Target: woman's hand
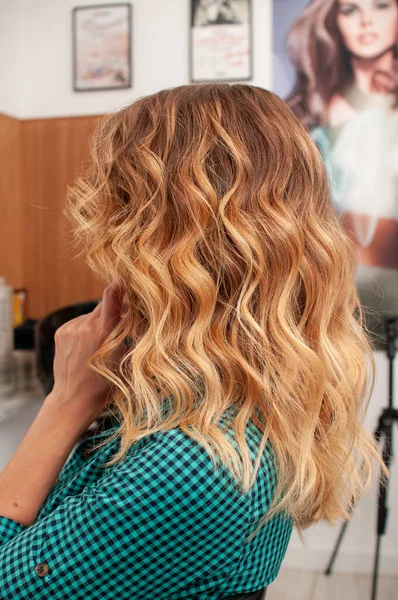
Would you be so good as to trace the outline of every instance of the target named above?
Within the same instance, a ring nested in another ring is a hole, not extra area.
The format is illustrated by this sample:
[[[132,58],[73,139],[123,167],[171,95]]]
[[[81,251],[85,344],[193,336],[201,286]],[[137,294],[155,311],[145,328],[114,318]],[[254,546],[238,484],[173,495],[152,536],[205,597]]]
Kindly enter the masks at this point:
[[[0,515],[29,527],[36,521],[38,513],[46,500],[56,478],[81,436],[103,411],[106,403],[110,384],[87,366],[88,359],[99,349],[118,323],[122,315],[123,307],[123,290],[119,283],[115,282],[105,289],[102,300],[90,314],[80,316],[67,322],[56,331],[55,340],[56,350],[54,362],[54,388],[46,398],[39,412],[13,457],[2,471],[0,478]],[[121,348],[112,356],[112,360],[119,361],[125,352],[123,343]]]
[[[103,299],[92,312],[70,320],[56,330],[55,337],[54,386],[46,401],[52,405],[63,409],[64,413],[74,418],[81,420],[81,426],[90,425],[104,410],[111,384],[88,367],[87,361],[101,346],[120,320],[123,310],[123,286],[116,281],[104,290]],[[110,358],[117,363],[121,359],[125,351],[124,345]]]

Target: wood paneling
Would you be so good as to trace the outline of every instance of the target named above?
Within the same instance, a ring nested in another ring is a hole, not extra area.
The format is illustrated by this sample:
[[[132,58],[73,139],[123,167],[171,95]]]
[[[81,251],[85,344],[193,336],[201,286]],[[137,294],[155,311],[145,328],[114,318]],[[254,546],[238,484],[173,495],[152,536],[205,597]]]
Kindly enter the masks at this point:
[[[20,193],[20,138],[21,122],[0,113],[0,163],[1,167],[0,186],[0,275],[6,278],[8,284],[15,288],[22,287],[23,282],[22,269],[22,232],[21,228]]]
[[[89,140],[100,116],[48,119],[21,121],[6,118],[0,121],[0,158],[5,172],[10,174],[0,188],[0,208],[2,216],[2,238],[0,242],[0,274],[4,274],[14,287],[26,287],[28,293],[27,316],[36,319],[67,305],[100,297],[106,284],[96,279],[82,259],[75,260],[66,222],[62,213],[65,202],[67,187],[75,179],[77,171],[88,154]],[[16,256],[10,265],[8,257],[12,254]]]

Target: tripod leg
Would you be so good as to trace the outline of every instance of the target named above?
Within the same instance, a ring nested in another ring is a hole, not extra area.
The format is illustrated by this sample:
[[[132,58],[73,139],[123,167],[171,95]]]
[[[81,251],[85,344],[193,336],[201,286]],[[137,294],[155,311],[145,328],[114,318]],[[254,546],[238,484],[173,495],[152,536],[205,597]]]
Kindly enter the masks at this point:
[[[379,564],[381,541],[381,536],[385,534],[388,514],[387,500],[388,484],[388,479],[384,479],[382,473],[380,474],[378,510],[377,533],[377,537],[373,576],[372,595],[372,600],[376,600],[377,596],[377,589],[379,573]],[[392,455],[392,419],[386,422],[384,433],[385,435],[382,457],[387,469],[389,469]]]
[[[379,569],[380,546],[381,544],[381,536],[378,534],[377,536],[376,549],[374,565],[373,579],[372,586],[372,600],[376,600],[377,596],[378,577]]]
[[[349,523],[349,519],[343,523],[328,565],[324,573],[326,575],[331,575],[333,566],[338,552],[347,528]],[[374,431],[373,435],[377,444],[379,444],[382,436],[384,432],[384,415],[382,415],[379,420],[378,424]],[[352,513],[352,509],[348,512]]]
[[[324,573],[326,575],[330,575],[340,546],[349,523],[348,519],[347,521],[344,522],[342,526],[337,540],[330,560],[328,565]]]
[[[333,566],[338,552],[344,536],[349,523],[349,519],[343,523],[329,562],[324,573],[327,576],[331,575]],[[375,429],[374,434],[373,434],[377,444],[379,443],[382,433],[382,428],[379,420],[379,423]]]

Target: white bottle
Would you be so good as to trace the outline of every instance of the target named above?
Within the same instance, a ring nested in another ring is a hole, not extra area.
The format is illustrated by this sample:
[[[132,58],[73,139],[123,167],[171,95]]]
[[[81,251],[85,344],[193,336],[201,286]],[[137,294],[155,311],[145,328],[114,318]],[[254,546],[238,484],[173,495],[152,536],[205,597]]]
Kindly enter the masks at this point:
[[[4,278],[0,276],[0,398],[9,394],[15,390],[14,357],[13,358],[14,344],[13,312],[12,297],[12,288],[7,285]]]

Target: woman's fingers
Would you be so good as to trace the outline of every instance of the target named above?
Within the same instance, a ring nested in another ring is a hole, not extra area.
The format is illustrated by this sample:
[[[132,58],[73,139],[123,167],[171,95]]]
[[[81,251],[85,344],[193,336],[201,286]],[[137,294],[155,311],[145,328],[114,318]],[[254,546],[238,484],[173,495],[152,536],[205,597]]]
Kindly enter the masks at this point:
[[[120,281],[114,281],[114,282],[104,290],[103,299],[97,307],[94,312],[98,309],[97,316],[102,322],[104,327],[112,330],[119,322],[122,311],[124,291],[123,286]]]
[[[116,280],[110,285],[105,288],[102,299],[92,311],[79,316],[66,323],[64,326],[77,324],[77,321],[82,322],[86,320],[96,319],[100,324],[102,331],[112,331],[116,326],[120,320],[123,309],[123,305],[124,289],[120,282]]]

